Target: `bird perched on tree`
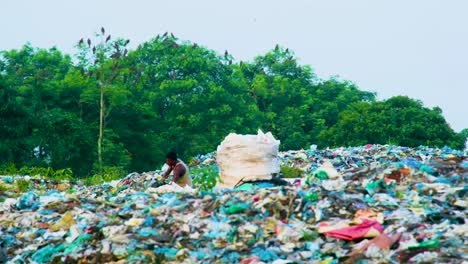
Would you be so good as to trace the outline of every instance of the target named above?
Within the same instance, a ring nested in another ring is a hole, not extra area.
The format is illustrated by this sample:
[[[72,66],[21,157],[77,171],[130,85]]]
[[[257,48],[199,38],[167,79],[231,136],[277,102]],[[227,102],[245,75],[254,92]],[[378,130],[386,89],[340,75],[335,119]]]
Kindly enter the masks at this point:
[[[111,39],[111,35],[108,35],[108,36],[105,41],[106,43]]]
[[[226,49],[224,55],[226,58],[228,55],[228,51]]]
[[[193,45],[193,48],[197,48],[198,47],[197,43],[193,43],[192,47]]]
[[[277,45],[276,43],[275,50],[276,51],[278,51],[279,47],[278,43]]]
[[[175,38],[174,34],[172,33],[170,33],[171,37],[174,38]]]
[[[96,47],[94,45],[92,49],[93,54],[95,54],[96,50]]]
[[[91,41],[88,37],[87,43],[90,48],[91,42]]]
[[[166,37],[168,33],[169,32],[165,32],[163,35],[163,37]]]
[[[104,36],[105,31],[104,27],[101,27],[101,32]]]
[[[123,55],[125,57],[127,54],[128,50],[125,48]]]
[[[289,51],[289,49],[287,47],[285,51],[287,54]]]
[[[125,45],[125,46],[129,44],[130,40],[128,39],[127,39],[124,45]]]
[[[82,37],[79,41],[78,45],[81,46],[82,45],[84,41]]]

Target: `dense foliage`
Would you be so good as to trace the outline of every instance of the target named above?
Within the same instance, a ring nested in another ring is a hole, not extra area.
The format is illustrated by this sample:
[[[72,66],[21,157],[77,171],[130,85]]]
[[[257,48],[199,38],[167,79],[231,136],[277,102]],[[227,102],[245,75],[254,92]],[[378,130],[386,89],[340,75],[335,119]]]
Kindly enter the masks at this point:
[[[164,154],[170,150],[177,151],[184,158],[213,151],[228,133],[254,133],[259,128],[270,131],[281,140],[281,149],[297,149],[316,144],[320,147],[346,146],[373,143],[413,146],[423,145],[463,149],[468,132],[455,133],[446,122],[439,108],[427,109],[419,101],[400,96],[376,102],[375,94],[359,90],[353,83],[333,78],[326,80],[319,79],[309,66],[299,65],[297,59],[291,51],[278,46],[266,54],[255,58],[252,62],[234,62],[231,53],[219,54],[207,48],[179,40],[171,34],[156,37],[132,50],[123,50],[128,41],[119,39],[109,41],[103,33],[98,41],[80,41],[76,56],[66,55],[56,49],[40,49],[27,45],[18,50],[0,52],[0,164],[13,164],[17,167],[49,167],[55,170],[69,168],[79,177],[98,173],[98,138],[102,127],[102,156],[103,170],[144,171],[152,170],[164,162]]]

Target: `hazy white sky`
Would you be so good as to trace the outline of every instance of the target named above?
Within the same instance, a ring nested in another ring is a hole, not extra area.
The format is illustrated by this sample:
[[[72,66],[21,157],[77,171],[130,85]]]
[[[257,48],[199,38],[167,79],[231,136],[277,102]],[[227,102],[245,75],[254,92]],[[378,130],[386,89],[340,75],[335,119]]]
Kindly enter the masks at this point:
[[[179,38],[192,41],[222,53],[226,48],[238,60],[249,60],[272,49],[278,43],[294,51],[302,64],[310,64],[321,79],[336,75],[354,82],[363,90],[378,92],[378,99],[385,99],[398,94],[421,100],[427,107],[439,106],[450,125],[457,131],[468,127],[468,0],[394,0],[390,1],[372,0],[325,0],[321,1],[291,0],[287,1],[271,0],[178,0],[158,1],[84,0],[76,1],[54,0],[3,0],[0,6],[0,51],[19,48],[28,41],[35,47],[48,48],[55,46],[68,53],[74,53],[74,46],[79,38],[91,36],[103,26],[113,35],[131,39],[134,46],[166,31],[172,32]]]

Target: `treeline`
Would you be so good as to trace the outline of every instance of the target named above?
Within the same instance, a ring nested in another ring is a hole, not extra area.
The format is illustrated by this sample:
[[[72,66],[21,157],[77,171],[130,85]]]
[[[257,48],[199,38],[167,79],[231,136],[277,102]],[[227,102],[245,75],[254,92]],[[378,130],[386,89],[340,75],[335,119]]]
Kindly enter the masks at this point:
[[[72,57],[56,49],[40,49],[26,45],[19,50],[2,51],[0,57],[0,164],[14,164],[18,167],[25,166],[50,167],[56,169],[71,168],[75,175],[84,176],[96,173],[100,166],[98,160],[101,155],[103,168],[117,167],[127,171],[144,171],[153,170],[163,163],[165,153],[170,150],[178,151],[184,158],[213,151],[228,133],[255,133],[258,128],[271,132],[281,140],[281,149],[300,149],[316,143],[319,147],[359,145],[370,143],[416,146],[423,145],[440,147],[446,145],[456,149],[463,149],[467,132],[455,133],[444,119],[439,108],[428,109],[421,102],[404,96],[397,96],[384,101],[376,101],[375,94],[360,90],[353,83],[336,79],[320,80],[308,65],[299,65],[294,53],[279,46],[249,62],[236,62],[230,53],[219,54],[196,44],[182,41],[171,35],[159,36],[138,46],[135,50],[127,50],[128,41],[120,39],[114,40],[103,31],[94,39],[82,39],[77,46],[78,53]]]

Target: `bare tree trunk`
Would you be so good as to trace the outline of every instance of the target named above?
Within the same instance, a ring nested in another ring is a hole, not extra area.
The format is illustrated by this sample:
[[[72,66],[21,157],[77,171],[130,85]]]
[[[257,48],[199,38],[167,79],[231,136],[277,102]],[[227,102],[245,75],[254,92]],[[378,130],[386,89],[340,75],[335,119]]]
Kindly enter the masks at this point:
[[[98,155],[99,169],[99,173],[101,176],[103,171],[102,152],[103,130],[104,108],[104,89],[101,83],[100,90],[100,123],[99,130],[98,149]]]

